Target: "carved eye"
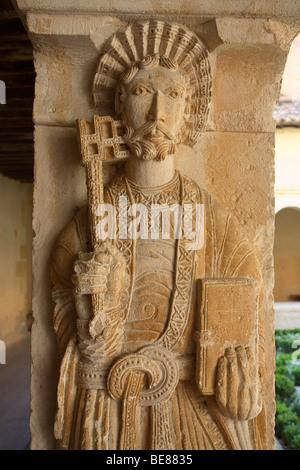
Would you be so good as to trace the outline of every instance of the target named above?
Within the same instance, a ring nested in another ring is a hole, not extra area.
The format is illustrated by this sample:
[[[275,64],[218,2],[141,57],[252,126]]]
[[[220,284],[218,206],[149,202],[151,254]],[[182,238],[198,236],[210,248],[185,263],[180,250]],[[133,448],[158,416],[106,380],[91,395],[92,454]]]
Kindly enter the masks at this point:
[[[137,87],[133,89],[132,94],[136,95],[137,96],[144,96],[149,93],[149,90],[146,88],[142,86],[137,86]]]
[[[173,88],[175,89],[172,89],[168,92],[168,96],[172,98],[173,99],[181,99],[183,95],[183,94],[182,90],[178,88]]]

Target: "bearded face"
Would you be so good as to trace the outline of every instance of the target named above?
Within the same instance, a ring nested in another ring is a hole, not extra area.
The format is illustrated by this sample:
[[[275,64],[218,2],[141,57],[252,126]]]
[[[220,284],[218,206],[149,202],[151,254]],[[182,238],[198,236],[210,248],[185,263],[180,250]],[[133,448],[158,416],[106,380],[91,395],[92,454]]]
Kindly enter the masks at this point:
[[[184,117],[186,93],[186,87],[184,77],[176,70],[171,70],[161,66],[148,70],[139,70],[129,82],[124,85],[121,95],[121,116],[126,133],[124,137],[132,153],[137,157],[147,160],[164,160],[166,156],[174,154],[180,139],[184,122]]]
[[[133,129],[126,126],[126,141],[132,153],[137,157],[142,158],[145,160],[150,160],[155,159],[160,161],[165,159],[167,155],[173,155],[176,151],[176,138],[170,134],[170,132],[161,124],[151,120],[150,120],[135,131]]]

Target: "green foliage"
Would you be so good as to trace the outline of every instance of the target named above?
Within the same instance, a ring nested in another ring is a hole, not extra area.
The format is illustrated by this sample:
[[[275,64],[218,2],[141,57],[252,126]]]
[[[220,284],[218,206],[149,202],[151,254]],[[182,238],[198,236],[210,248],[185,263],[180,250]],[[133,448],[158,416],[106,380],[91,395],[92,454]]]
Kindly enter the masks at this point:
[[[275,387],[276,395],[281,401],[285,403],[290,404],[296,399],[296,392],[295,385],[294,381],[285,375],[276,372],[275,381]]]
[[[286,438],[286,428],[291,425],[299,426],[299,434],[300,432],[300,419],[292,409],[284,403],[277,399],[276,400],[276,415],[275,419],[276,431],[276,435],[284,440],[287,445]]]
[[[276,354],[276,372],[275,376],[276,398],[276,410],[275,427],[277,437],[281,438],[284,444],[291,450],[300,450],[300,401],[297,395],[295,385],[300,385],[300,364],[293,362],[293,354],[295,350],[292,347],[294,341],[300,340],[300,329],[292,330],[278,330],[275,332]]]
[[[295,341],[299,341],[300,345],[300,329],[299,328],[292,330],[276,330],[275,334],[276,354],[276,371],[277,373],[285,375],[294,381],[295,385],[300,385],[300,355],[297,354],[298,348],[294,348],[291,346],[295,345]],[[295,351],[296,355],[297,362],[294,361],[295,357]]]
[[[276,350],[281,352],[288,353],[292,353],[293,351],[292,345],[294,341],[300,341],[300,330],[298,327],[297,329],[289,330],[276,330],[275,335],[275,340]]]
[[[297,443],[300,443],[300,422],[298,423],[294,423],[287,425],[284,429],[284,437],[283,439],[284,443],[288,445],[290,449],[294,450],[298,450],[300,449],[297,445]]]
[[[295,382],[295,384],[299,386],[300,384],[300,364],[294,365],[292,363],[291,368],[291,373]]]
[[[293,409],[293,410],[300,419],[300,400],[298,397],[298,399],[294,401],[292,409]]]

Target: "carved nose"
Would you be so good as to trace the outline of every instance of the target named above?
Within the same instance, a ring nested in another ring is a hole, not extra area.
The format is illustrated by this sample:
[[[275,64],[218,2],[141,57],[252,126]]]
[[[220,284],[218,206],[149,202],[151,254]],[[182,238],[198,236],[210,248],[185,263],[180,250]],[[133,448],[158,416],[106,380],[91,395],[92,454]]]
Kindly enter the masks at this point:
[[[151,105],[147,118],[150,120],[158,122],[164,122],[166,117],[164,96],[161,92],[157,91],[154,96]]]

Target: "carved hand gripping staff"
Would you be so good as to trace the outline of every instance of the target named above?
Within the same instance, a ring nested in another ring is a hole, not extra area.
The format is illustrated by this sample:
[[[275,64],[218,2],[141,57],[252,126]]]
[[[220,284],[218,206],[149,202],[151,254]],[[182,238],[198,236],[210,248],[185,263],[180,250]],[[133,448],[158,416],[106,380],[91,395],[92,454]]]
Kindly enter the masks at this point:
[[[90,241],[92,248],[95,253],[99,251],[102,242],[101,235],[101,221],[99,217],[99,210],[104,201],[103,170],[103,163],[115,163],[128,158],[129,153],[126,149],[125,143],[122,137],[124,131],[119,120],[118,122],[109,116],[104,117],[95,115],[92,123],[88,123],[84,118],[77,119],[77,123],[82,163],[86,171],[86,178],[88,209],[90,233]],[[104,292],[92,294],[92,302],[93,318],[89,325],[89,331],[92,338],[98,340],[105,339],[105,328],[107,327],[104,315]]]
[[[138,434],[137,420],[138,406],[152,406],[155,411],[153,419],[157,420],[157,416],[160,411],[159,403],[168,399],[178,383],[178,374],[177,367],[170,353],[159,346],[154,347],[148,346],[134,354],[128,355],[117,360],[109,374],[107,384],[110,395],[116,400],[121,400],[123,404],[123,424],[120,439],[120,449],[136,450],[139,446],[140,438]],[[82,158],[82,163],[85,167],[87,188],[91,248],[96,254],[101,248],[102,244],[99,212],[99,206],[104,203],[104,193],[102,165],[106,163],[115,163],[128,158],[128,150],[124,149],[125,145],[121,135],[124,131],[119,121],[114,120],[108,116],[104,117],[94,116],[93,123],[88,123],[83,119],[77,119],[80,142],[80,147]],[[105,316],[104,293],[93,293],[92,298],[93,317],[89,325],[89,332],[92,338],[98,341],[106,340],[106,329],[110,327],[106,322]],[[147,391],[142,392],[146,376],[149,382]]]

